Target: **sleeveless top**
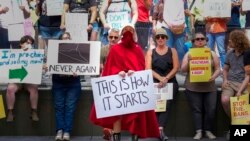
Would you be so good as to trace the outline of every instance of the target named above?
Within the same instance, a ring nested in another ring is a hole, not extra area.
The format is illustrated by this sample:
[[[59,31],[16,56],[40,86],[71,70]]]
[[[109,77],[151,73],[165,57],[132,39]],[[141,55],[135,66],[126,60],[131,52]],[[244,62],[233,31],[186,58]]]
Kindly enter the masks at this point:
[[[154,48],[152,51],[152,70],[159,74],[161,76],[165,76],[173,69],[173,65],[172,52],[171,48],[168,48],[168,51],[163,55],[158,54]],[[174,75],[174,77],[168,80],[168,82],[177,83],[176,77]],[[154,82],[157,83],[160,81],[154,78]]]
[[[190,82],[190,77],[189,73],[190,75],[189,71],[188,71],[185,81],[184,85],[186,89],[191,90],[189,91],[200,92],[213,92],[217,90],[216,88],[215,81],[207,82]],[[214,65],[213,56],[211,58],[212,74],[213,76],[214,69]],[[212,51],[211,54],[212,56]]]

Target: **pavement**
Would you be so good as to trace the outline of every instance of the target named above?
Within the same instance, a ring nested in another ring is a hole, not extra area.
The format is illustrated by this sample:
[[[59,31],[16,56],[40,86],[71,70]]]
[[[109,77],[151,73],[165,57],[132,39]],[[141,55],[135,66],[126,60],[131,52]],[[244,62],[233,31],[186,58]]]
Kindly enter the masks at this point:
[[[54,141],[54,137],[52,136],[0,136],[0,141]],[[79,136],[73,136],[75,137],[71,137],[71,141],[105,141],[99,136],[83,136],[85,137]],[[168,141],[195,141],[191,138],[193,137],[170,137]],[[150,138],[151,139],[139,139],[139,141],[159,141],[158,139],[154,139]],[[227,140],[223,137],[219,137],[212,141],[215,141],[225,141]],[[124,136],[126,137],[122,137],[122,141],[131,141],[130,137],[128,136]],[[210,140],[206,138],[203,138],[199,141],[210,141],[212,140]]]

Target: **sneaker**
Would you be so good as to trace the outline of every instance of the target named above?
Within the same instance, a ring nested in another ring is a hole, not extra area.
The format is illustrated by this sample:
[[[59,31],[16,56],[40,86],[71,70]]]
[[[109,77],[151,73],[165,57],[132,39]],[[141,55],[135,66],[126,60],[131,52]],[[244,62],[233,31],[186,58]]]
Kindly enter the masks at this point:
[[[198,132],[196,132],[195,136],[192,138],[195,140],[200,140],[202,137],[202,132],[200,131]]]
[[[14,120],[13,110],[8,110],[8,114],[6,120],[8,122],[13,122]]]
[[[226,140],[229,141],[230,139],[230,129],[226,134]]]
[[[103,131],[103,139],[106,140],[111,141],[112,134],[112,130],[107,128],[104,128]]]
[[[168,138],[165,134],[163,129],[158,130],[160,131],[160,140],[163,141],[167,141],[168,139]]]
[[[216,136],[210,131],[206,131],[205,133],[208,138],[211,139],[216,139]]]
[[[34,110],[33,108],[31,115],[31,119],[34,121],[39,121],[39,116],[38,118],[37,110]]]
[[[70,134],[67,132],[66,131],[63,135],[63,140],[66,141],[70,141]]]
[[[62,138],[63,132],[62,130],[58,130],[55,138],[56,141],[63,141],[63,136]]]

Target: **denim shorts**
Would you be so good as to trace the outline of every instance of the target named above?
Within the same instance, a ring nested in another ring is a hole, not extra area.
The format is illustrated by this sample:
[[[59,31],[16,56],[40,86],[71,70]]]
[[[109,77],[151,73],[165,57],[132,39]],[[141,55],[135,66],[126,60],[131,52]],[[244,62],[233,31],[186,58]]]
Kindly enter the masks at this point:
[[[59,39],[60,35],[64,32],[59,28],[61,27],[50,27],[42,26],[40,25],[38,29],[39,30],[39,34],[41,35],[43,39]]]
[[[98,32],[99,28],[99,26],[97,22],[95,22],[91,25],[93,26],[93,31]]]

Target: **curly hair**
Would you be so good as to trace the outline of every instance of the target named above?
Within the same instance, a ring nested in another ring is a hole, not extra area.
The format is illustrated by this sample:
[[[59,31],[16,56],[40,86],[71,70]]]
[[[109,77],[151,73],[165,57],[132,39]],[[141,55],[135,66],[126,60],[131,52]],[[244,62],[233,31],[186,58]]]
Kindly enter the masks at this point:
[[[229,40],[233,43],[234,47],[233,47],[234,49],[240,51],[238,52],[243,52],[250,47],[250,43],[247,36],[246,35],[242,30],[235,30],[231,32],[229,38]]]

